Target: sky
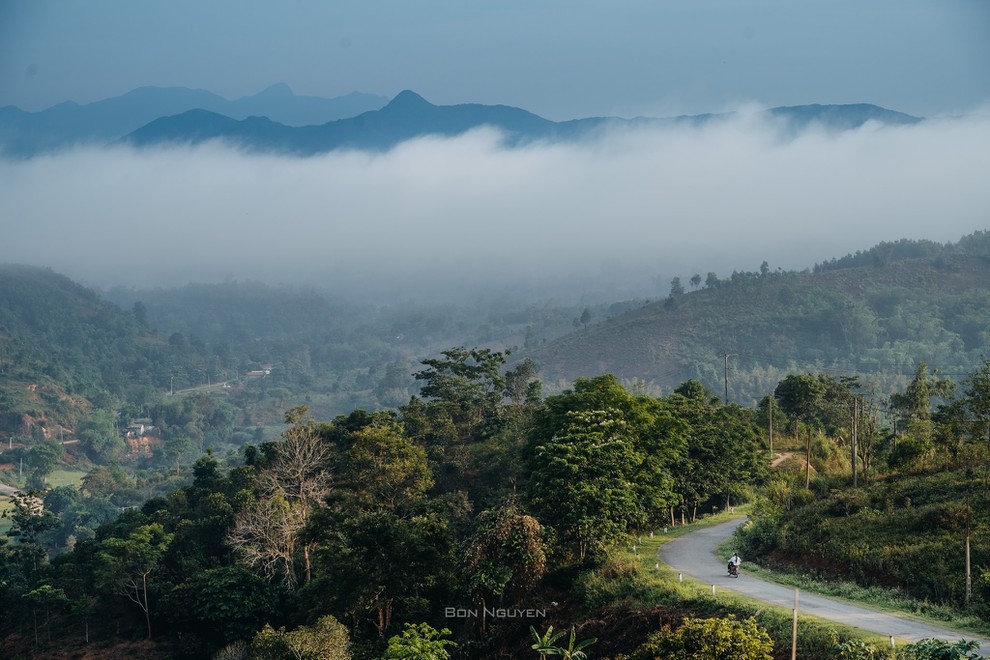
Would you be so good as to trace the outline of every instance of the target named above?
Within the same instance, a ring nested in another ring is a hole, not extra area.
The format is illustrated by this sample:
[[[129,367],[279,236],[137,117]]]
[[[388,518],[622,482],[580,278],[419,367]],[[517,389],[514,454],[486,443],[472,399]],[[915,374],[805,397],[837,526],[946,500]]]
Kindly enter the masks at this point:
[[[245,154],[222,144],[146,150],[81,148],[22,161],[0,161],[0,262],[43,264],[93,286],[151,286],[234,279],[308,283],[405,295],[463,290],[469,285],[503,285],[545,296],[568,287],[573,295],[665,294],[671,277],[758,269],[764,259],[774,268],[799,269],[900,237],[950,242],[990,226],[990,49],[990,3],[979,0],[774,1],[498,2],[189,2],[115,1],[73,2],[0,0],[0,102],[34,111],[65,100],[88,103],[146,85],[203,88],[233,99],[284,81],[297,93],[330,97],[358,91],[389,96],[411,88],[438,105],[469,102],[511,104],[555,120],[599,115],[656,116],[739,110],[737,118],[701,128],[610,133],[588,142],[505,149],[490,130],[450,139],[420,139],[383,154],[333,153],[307,159]],[[912,127],[865,127],[838,135],[814,131],[788,138],[754,111],[777,105],[868,102],[932,119]]]
[[[252,0],[0,0],[0,103],[34,111],[68,99],[85,104],[147,85],[204,88],[229,98],[253,94],[274,83],[287,83],[296,93],[330,97],[358,91],[390,97],[410,88],[435,103],[501,103],[521,107],[553,120],[602,115],[661,115],[718,111],[744,103],[771,105],[868,102],[922,116],[968,111],[990,100],[990,4],[983,0],[625,0],[607,3],[588,0],[469,2],[462,0],[291,0],[281,3]]]

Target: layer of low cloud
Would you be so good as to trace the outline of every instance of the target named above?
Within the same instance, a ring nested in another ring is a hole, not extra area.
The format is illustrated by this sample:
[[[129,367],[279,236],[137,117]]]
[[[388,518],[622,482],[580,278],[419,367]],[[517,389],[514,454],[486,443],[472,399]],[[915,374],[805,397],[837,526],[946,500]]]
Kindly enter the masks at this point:
[[[612,133],[581,144],[541,144],[519,149],[502,149],[498,134],[483,129],[455,139],[420,139],[383,154],[341,152],[308,158],[247,154],[221,144],[163,149],[85,149],[23,161],[0,161],[0,261],[44,265],[93,285],[146,287],[228,279],[313,283],[340,290],[446,295],[476,287],[517,287],[539,296],[554,288],[646,290],[671,277],[757,269],[764,259],[774,268],[801,269],[881,242],[907,238],[946,242],[990,226],[990,116],[935,120],[903,127],[873,125],[837,134],[811,130],[790,139],[745,112],[738,119],[702,127]]]

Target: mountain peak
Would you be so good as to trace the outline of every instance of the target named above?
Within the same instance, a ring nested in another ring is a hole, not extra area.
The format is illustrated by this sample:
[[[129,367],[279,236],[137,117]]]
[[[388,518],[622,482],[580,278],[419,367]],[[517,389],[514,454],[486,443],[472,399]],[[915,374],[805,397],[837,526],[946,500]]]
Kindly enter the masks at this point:
[[[418,94],[410,90],[403,90],[390,101],[384,109],[401,109],[406,110],[416,108],[430,107],[431,104]]]
[[[292,97],[294,95],[290,87],[285,83],[277,83],[272,85],[271,85],[254,96],[259,97],[265,97],[269,98],[276,97]]]

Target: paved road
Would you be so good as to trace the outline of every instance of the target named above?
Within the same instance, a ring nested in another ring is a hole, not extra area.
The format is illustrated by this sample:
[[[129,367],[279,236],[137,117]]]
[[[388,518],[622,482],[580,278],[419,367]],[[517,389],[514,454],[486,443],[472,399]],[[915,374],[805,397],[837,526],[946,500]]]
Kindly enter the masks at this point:
[[[741,518],[686,534],[663,545],[658,553],[661,560],[677,571],[708,584],[714,584],[717,590],[730,590],[792,610],[794,606],[794,589],[764,581],[745,574],[745,556],[740,577],[732,579],[726,575],[726,561],[714,555],[715,550],[746,518]],[[990,640],[960,633],[910,619],[834,600],[802,591],[799,595],[798,613],[809,614],[909,642],[913,642],[925,638],[937,638],[950,641],[965,639],[980,642],[980,653],[990,653]]]

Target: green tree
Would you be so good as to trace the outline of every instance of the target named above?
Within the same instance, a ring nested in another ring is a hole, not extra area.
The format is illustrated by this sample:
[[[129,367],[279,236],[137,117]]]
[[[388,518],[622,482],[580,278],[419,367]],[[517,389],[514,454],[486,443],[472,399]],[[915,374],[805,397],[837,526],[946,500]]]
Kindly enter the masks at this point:
[[[981,363],[969,376],[965,382],[965,406],[972,418],[973,437],[990,442],[990,360],[984,357]]]
[[[188,634],[198,635],[214,647],[230,643],[239,639],[249,639],[262,625],[277,615],[278,593],[261,575],[239,566],[227,566],[199,572],[177,586],[162,598],[160,609],[170,623]]]
[[[250,644],[248,657],[263,660],[347,660],[351,659],[349,634],[346,627],[330,614],[320,618],[311,626],[301,626],[287,633],[284,627],[277,630],[273,629],[270,624],[265,624],[264,628],[255,635]]]
[[[542,527],[537,520],[521,511],[515,498],[510,498],[498,509],[482,511],[475,524],[475,531],[466,543],[464,562],[472,595],[480,604],[483,612],[487,611],[487,598],[501,598],[507,594],[519,597],[534,588],[547,569],[547,548]]]
[[[77,435],[80,440],[80,444],[90,460],[100,464],[107,463],[119,457],[124,448],[124,441],[116,431],[112,414],[102,410],[96,410],[91,413],[88,418],[81,422],[77,431]]]
[[[723,405],[696,381],[687,381],[677,388],[673,394],[663,399],[673,412],[679,425],[677,433],[684,438],[682,451],[672,454],[675,462],[672,467],[675,493],[679,496],[682,512],[690,508],[692,521],[696,517],[698,505],[721,495],[727,506],[731,505],[731,495],[739,490],[741,486],[758,482],[763,478],[765,471],[765,453],[763,449],[763,432],[754,424],[755,414],[737,405]]]
[[[97,466],[90,470],[82,479],[81,486],[84,493],[91,497],[106,498],[110,499],[124,490],[134,488],[135,480],[126,474],[119,465],[114,464],[107,466]]]
[[[534,511],[561,534],[563,540],[577,550],[578,558],[583,560],[589,550],[601,551],[615,543],[626,530],[628,521],[636,517],[637,507],[632,480],[639,459],[625,421],[616,409],[588,411],[575,410],[568,413],[569,421],[562,431],[546,439],[537,439],[530,450],[531,471],[528,492]]]
[[[159,523],[150,523],[136,528],[123,538],[109,537],[102,542],[98,555],[102,564],[99,579],[100,583],[117,593],[122,594],[139,607],[144,614],[148,638],[152,638],[152,631],[148,584],[150,575],[158,565],[159,561],[171,542],[173,535],[165,533],[163,526]]]
[[[5,511],[2,516],[11,518],[12,524],[6,535],[16,538],[21,544],[38,543],[38,536],[43,532],[58,526],[58,519],[52,512],[45,509],[45,502],[41,497],[41,492],[34,490],[30,490],[26,492],[17,492],[10,496],[10,500],[14,507],[10,512]]]
[[[11,527],[7,532],[7,536],[16,538],[24,553],[31,556],[34,570],[40,566],[46,555],[39,541],[42,534],[59,526],[59,518],[46,509],[38,491],[18,492],[11,495],[12,510],[3,512],[3,517],[9,517],[12,521]]]
[[[48,584],[43,584],[35,589],[21,596],[31,609],[34,625],[35,646],[39,646],[38,613],[44,613],[44,624],[49,643],[51,640],[51,614],[67,610],[70,603],[63,589],[54,587]]]
[[[55,469],[65,454],[63,447],[55,442],[45,441],[32,448],[28,454],[27,459],[32,471],[28,478],[29,488],[42,489],[46,486],[47,478]]]
[[[346,454],[344,470],[340,478],[350,489],[349,505],[364,511],[395,511],[399,508],[420,501],[433,484],[433,479],[425,451],[402,435],[400,426],[393,424],[373,424],[352,433],[352,443]]]
[[[794,425],[793,435],[798,438],[798,430],[797,425],[799,421],[807,424],[813,421],[820,408],[826,389],[824,383],[810,374],[792,374],[785,377],[776,387],[774,395],[780,407],[790,418]]]
[[[488,349],[458,347],[442,351],[442,358],[431,358],[421,362],[429,368],[414,373],[414,378],[423,382],[420,394],[431,401],[436,411],[449,419],[456,432],[454,439],[464,440],[485,423],[494,421],[505,390],[505,380],[500,370],[506,359],[506,354]],[[435,422],[434,426],[439,428],[443,425]]]
[[[951,380],[938,378],[936,374],[928,374],[926,363],[920,362],[917,367],[912,379],[903,393],[893,393],[890,398],[891,408],[900,413],[903,422],[900,428],[905,433],[914,437],[921,443],[931,445],[934,439],[935,427],[932,421],[932,399],[938,397],[948,400],[953,394],[955,385]]]
[[[61,515],[70,508],[73,504],[77,503],[82,499],[82,495],[79,490],[72,486],[68,485],[64,485],[53,488],[44,495],[43,501],[46,509],[56,515]]]
[[[708,619],[686,618],[679,627],[675,628],[668,624],[648,637],[647,641],[630,656],[630,660],[650,660],[657,658],[676,660],[773,660],[773,641],[767,632],[758,626],[754,619],[739,621],[733,618],[712,618]]]
[[[354,617],[356,625],[366,625],[369,620],[379,638],[385,638],[397,606],[409,613],[422,613],[424,593],[444,588],[450,583],[454,565],[452,532],[447,518],[426,502],[426,493],[434,482],[425,451],[402,435],[400,425],[384,416],[376,416],[370,423],[348,433],[341,443],[350,445],[345,454],[337,488],[308,530],[322,544],[319,555],[320,579],[314,582],[308,593],[321,595],[332,589],[329,597],[336,607]]]
[[[677,501],[673,471],[686,448],[686,427],[666,404],[647,396],[634,396],[625,390],[612,375],[604,375],[591,379],[577,379],[572,389],[548,398],[534,416],[523,453],[529,478],[526,490],[533,512],[541,521],[563,533],[562,525],[571,531],[562,534],[564,540],[577,546],[579,556],[589,548],[573,536],[578,526],[593,529],[598,518],[603,526],[596,533],[596,548],[601,550],[625,530],[659,522],[666,508]],[[597,445],[607,439],[619,441],[603,444],[604,453],[599,457]],[[599,513],[611,509],[604,519]],[[585,519],[579,524],[574,516]]]
[[[978,652],[980,646],[978,642],[963,640],[952,642],[931,638],[933,639],[924,639],[904,647],[905,656],[911,660],[977,660],[985,656]]]
[[[826,391],[826,385],[819,379],[809,374],[791,374],[784,378],[777,386],[775,390],[775,396],[781,407],[794,423],[794,436],[798,438],[798,422],[802,421],[807,426],[813,422],[821,408]],[[811,432],[810,428],[806,431],[805,472],[805,486],[808,487],[810,483],[811,455]]]
[[[370,626],[381,640],[390,629],[396,608],[406,617],[424,615],[428,608],[428,594],[448,594],[456,564],[454,539],[448,520],[438,513],[407,508],[396,512],[382,510],[347,513],[319,520],[317,526],[331,537],[320,543],[317,577],[306,592],[321,603],[329,599],[330,605],[320,604],[317,608],[330,607],[354,617],[355,626]]]
[[[539,402],[541,397],[541,384],[536,378],[537,371],[535,363],[529,358],[525,358],[512,369],[505,373],[505,395],[513,404],[518,405],[525,403],[531,404]]]
[[[407,622],[403,632],[390,638],[384,656],[385,660],[447,660],[450,656],[445,647],[457,645],[451,640],[443,638],[451,634],[451,630],[444,628],[438,631],[426,623],[413,624]]]

